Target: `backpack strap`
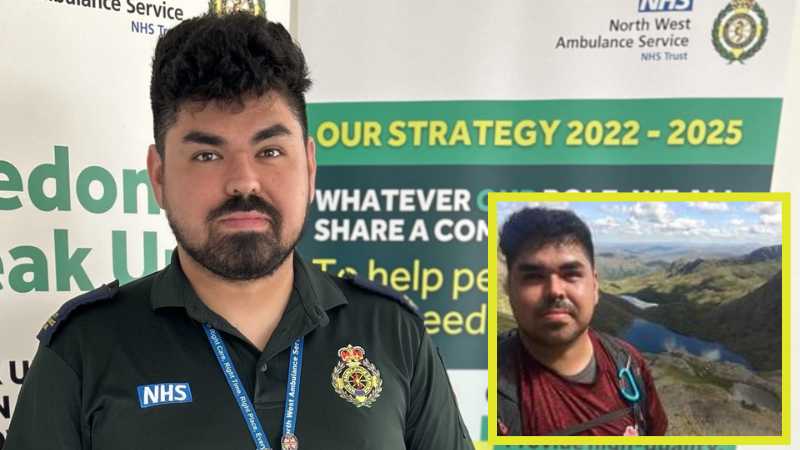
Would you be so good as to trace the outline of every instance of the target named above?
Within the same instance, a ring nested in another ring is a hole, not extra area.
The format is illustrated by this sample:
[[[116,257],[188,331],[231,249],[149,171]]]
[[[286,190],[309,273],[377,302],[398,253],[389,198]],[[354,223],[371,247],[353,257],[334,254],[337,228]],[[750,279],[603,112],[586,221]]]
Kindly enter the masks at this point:
[[[640,427],[639,434],[646,435],[648,426],[645,414],[645,410],[647,403],[647,393],[642,374],[638,364],[633,355],[624,345],[620,340],[613,336],[600,332],[596,332],[601,345],[612,358],[616,367],[618,376],[618,390],[623,397],[631,406],[636,424]],[[622,394],[624,392],[638,392],[638,398],[634,401]],[[623,376],[623,372],[627,370],[630,376]]]
[[[553,432],[546,435],[547,436],[568,436],[576,434],[619,419],[632,413],[633,407],[625,407],[620,409],[619,409],[566,429]]]
[[[497,387],[497,416],[498,436],[522,436],[522,424],[519,393],[519,364],[517,350],[519,338],[517,332],[514,330],[498,336],[498,349],[497,356],[498,360]]]

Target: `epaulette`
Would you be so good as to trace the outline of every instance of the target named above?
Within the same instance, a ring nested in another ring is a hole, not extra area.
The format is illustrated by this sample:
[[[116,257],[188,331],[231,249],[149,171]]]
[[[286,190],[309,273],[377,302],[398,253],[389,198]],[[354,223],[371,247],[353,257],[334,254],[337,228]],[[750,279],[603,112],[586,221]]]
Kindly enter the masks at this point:
[[[37,339],[46,346],[49,346],[57,329],[69,316],[75,309],[81,306],[112,298],[117,292],[119,285],[118,279],[107,285],[103,285],[96,289],[82,294],[63,304],[61,308],[48,319],[38,334]]]
[[[424,317],[415,303],[407,296],[389,287],[370,280],[367,278],[356,274],[348,273],[345,278],[352,281],[354,285],[369,291],[380,294],[396,301],[415,315],[424,321]]]

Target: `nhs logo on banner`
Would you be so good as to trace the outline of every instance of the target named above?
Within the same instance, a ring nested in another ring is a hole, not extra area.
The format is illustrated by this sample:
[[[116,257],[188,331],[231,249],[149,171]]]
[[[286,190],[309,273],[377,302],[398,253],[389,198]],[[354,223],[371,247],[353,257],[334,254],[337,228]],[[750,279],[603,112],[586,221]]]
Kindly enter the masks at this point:
[[[639,12],[671,12],[692,11],[693,0],[639,0]]]
[[[187,403],[192,402],[192,397],[189,385],[188,383],[163,383],[150,385],[138,386],[138,395],[141,408],[145,408],[159,405],[175,403]]]

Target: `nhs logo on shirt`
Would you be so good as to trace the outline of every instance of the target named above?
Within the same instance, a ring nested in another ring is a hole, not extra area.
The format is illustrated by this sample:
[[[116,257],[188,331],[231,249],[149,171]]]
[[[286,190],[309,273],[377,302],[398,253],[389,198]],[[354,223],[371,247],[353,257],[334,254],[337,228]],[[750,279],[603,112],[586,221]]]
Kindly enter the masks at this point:
[[[639,7],[638,12],[669,12],[692,11],[693,0],[638,0]]]
[[[190,387],[188,383],[163,383],[157,384],[138,386],[138,395],[141,408],[148,408],[148,407],[174,403],[187,403],[192,402],[192,397]]]

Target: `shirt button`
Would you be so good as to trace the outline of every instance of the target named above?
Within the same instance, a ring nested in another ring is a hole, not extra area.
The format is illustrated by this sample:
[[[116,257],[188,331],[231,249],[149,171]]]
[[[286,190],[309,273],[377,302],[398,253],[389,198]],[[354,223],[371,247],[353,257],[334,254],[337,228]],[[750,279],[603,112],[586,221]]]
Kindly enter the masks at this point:
[[[268,368],[267,364],[266,363],[262,365],[261,370],[262,372],[266,372]]]

